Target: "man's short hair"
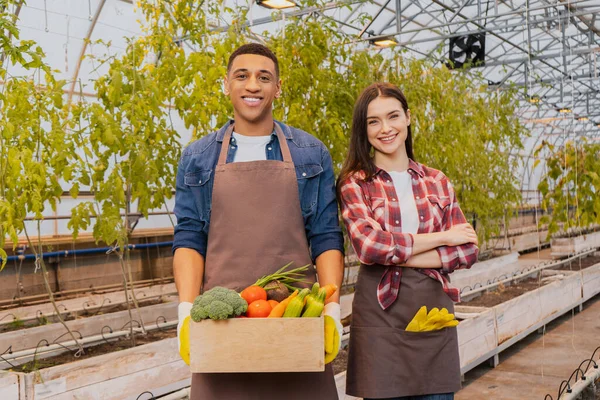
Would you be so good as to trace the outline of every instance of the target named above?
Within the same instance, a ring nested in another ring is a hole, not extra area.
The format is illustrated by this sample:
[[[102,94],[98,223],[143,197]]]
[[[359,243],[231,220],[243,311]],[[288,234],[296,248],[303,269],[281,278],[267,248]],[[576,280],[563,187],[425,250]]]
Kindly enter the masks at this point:
[[[228,61],[227,72],[228,73],[230,72],[234,59],[238,56],[246,54],[251,54],[258,55],[266,57],[270,59],[274,62],[275,68],[276,77],[279,77],[279,67],[277,58],[273,52],[267,47],[261,44],[255,43],[251,43],[249,44],[245,44],[236,49],[230,56]]]

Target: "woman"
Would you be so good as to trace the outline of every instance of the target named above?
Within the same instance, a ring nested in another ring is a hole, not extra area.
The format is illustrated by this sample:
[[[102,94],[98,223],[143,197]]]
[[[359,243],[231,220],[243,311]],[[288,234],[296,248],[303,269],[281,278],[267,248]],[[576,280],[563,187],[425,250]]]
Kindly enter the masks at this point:
[[[429,310],[435,308],[430,317],[443,308],[453,314],[453,301],[459,301],[459,291],[449,286],[448,274],[458,268],[468,268],[476,261],[478,252],[476,233],[466,220],[458,205],[454,191],[447,177],[441,172],[416,162],[413,154],[410,111],[405,96],[396,86],[386,83],[375,83],[364,90],[355,104],[349,154],[338,181],[338,189],[343,219],[353,246],[361,263],[353,303],[353,318],[350,338],[346,388],[348,394],[367,399],[379,398],[445,400],[452,399],[460,386],[460,369],[455,321],[431,331],[431,326],[423,331],[406,331],[407,326],[423,305]]]

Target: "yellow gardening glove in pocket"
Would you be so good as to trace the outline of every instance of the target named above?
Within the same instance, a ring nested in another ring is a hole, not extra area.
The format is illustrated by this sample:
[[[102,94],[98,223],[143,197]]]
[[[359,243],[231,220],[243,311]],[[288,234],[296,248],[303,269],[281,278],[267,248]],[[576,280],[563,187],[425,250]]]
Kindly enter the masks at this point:
[[[342,327],[340,317],[341,312],[339,303],[333,303],[326,304],[323,312],[324,318],[324,327],[325,331],[324,334],[325,364],[332,362],[338,355],[341,345],[341,341]]]
[[[454,314],[450,314],[447,309],[443,308],[440,310],[434,306],[428,313],[426,306],[422,306],[413,319],[408,325],[406,329],[408,331],[417,332],[434,331],[450,327],[458,326],[458,321],[454,318]]]
[[[177,327],[178,347],[179,353],[183,361],[188,365],[190,364],[190,311],[192,307],[192,303],[182,302],[178,306],[179,322]]]
[[[422,306],[418,311],[413,319],[411,320],[406,329],[406,331],[417,332],[422,331],[421,327],[425,324],[428,315],[426,306]]]

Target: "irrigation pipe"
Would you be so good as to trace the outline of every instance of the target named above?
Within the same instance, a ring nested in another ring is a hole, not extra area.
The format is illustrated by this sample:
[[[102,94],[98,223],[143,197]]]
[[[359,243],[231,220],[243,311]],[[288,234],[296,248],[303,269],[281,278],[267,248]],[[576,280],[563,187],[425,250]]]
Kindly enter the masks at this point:
[[[581,379],[576,382],[571,388],[571,393],[567,392],[565,396],[560,397],[561,400],[576,400],[581,393],[585,390],[585,388],[591,385],[598,379],[600,379],[600,370],[597,366],[592,369],[590,374],[584,376],[585,379]]]

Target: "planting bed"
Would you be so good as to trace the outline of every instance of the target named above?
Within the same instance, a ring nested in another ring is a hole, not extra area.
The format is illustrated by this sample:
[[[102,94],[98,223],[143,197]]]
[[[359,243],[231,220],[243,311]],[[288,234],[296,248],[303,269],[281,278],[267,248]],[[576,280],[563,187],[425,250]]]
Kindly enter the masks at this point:
[[[589,300],[600,292],[600,256],[594,255],[585,258],[581,260],[581,266],[579,261],[575,261],[569,265],[565,265],[556,270],[577,272],[581,275],[582,283],[582,300],[585,301]]]
[[[554,258],[561,258],[587,249],[600,247],[600,232],[590,232],[592,233],[583,234],[579,236],[567,238],[553,238],[551,241],[551,247],[552,251],[551,256]]]
[[[507,286],[500,284],[495,291],[485,293],[478,297],[466,302],[462,302],[459,304],[477,307],[491,307],[495,306],[531,291],[537,289],[545,284],[537,279],[532,278]]]
[[[0,398],[15,400],[37,400],[51,398],[55,400],[87,399],[135,399],[140,393],[148,391],[155,396],[166,394],[190,385],[191,374],[188,367],[179,357],[176,338],[169,338],[123,350],[116,351],[42,369],[29,373],[6,371],[0,371]]]
[[[594,255],[590,256],[576,260],[570,263],[567,263],[557,268],[551,268],[555,270],[560,270],[577,271],[589,268],[594,266],[600,263],[600,255]]]
[[[126,305],[125,295],[123,291],[111,291],[113,292],[87,294],[83,292],[74,298],[64,299],[60,299],[56,301],[59,310],[64,319],[74,318],[80,315],[100,313],[114,306],[122,305]],[[46,303],[22,306],[14,306],[11,308],[0,311],[0,332],[7,329],[7,326],[29,325],[39,323],[39,320],[51,322],[57,321],[53,305],[46,299]],[[174,283],[170,283],[144,287],[135,287],[135,294],[138,301],[140,302],[165,296],[176,294],[176,288]],[[131,289],[129,289],[128,299],[132,301]]]
[[[76,361],[80,361],[101,355],[115,352],[132,348],[132,342],[130,338],[125,337],[113,342],[105,343],[90,348],[86,348],[84,353],[76,358],[71,352],[43,359],[28,362],[10,369],[13,372],[23,372],[25,373],[65,364]],[[135,347],[155,342],[164,339],[176,337],[176,328],[170,328],[168,329],[151,331],[145,334],[135,333]]]
[[[461,374],[465,373],[490,357],[497,347],[497,336],[494,309],[456,305],[455,308],[455,316],[460,322],[457,328]]]

